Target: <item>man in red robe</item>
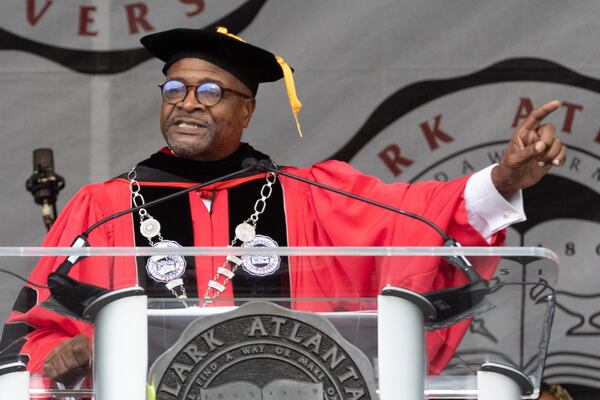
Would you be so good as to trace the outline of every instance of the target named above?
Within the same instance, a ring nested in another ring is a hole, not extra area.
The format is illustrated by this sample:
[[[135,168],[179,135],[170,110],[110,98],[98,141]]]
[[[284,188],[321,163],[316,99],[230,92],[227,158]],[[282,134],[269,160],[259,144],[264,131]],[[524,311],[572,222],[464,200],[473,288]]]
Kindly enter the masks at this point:
[[[146,36],[141,41],[154,56],[164,61],[166,80],[161,86],[163,99],[160,127],[168,146],[135,166],[130,173],[99,184],[86,185],[65,207],[44,242],[44,246],[68,246],[95,222],[140,202],[136,187],[146,202],[238,170],[245,158],[270,159],[240,140],[255,110],[255,96],[259,83],[285,78],[288,88],[293,87],[290,70],[283,60],[224,31],[215,32],[179,29]],[[103,223],[88,236],[90,246],[146,246],[154,244],[189,246],[227,246],[234,240],[234,245],[281,246],[443,246],[442,237],[422,222],[285,177],[258,172],[222,181],[150,208],[144,216],[134,213]],[[466,283],[463,273],[433,258],[405,259],[403,263],[383,263],[375,257],[329,258],[325,265],[310,258],[293,258],[254,263],[234,258],[226,261],[217,257],[173,259],[84,258],[71,269],[69,277],[111,290],[136,285],[144,286],[149,296],[226,297],[373,297],[388,283],[423,293]],[[541,121],[560,105],[552,101],[535,110],[514,133],[500,163],[470,176],[445,183],[388,184],[362,174],[343,162],[327,161],[307,168],[283,167],[287,172],[427,217],[464,246],[502,245],[504,237],[503,227],[523,219],[520,190],[538,182],[551,167],[563,164],[567,150],[555,136],[553,126]],[[21,292],[4,332],[2,344],[30,357],[28,368],[69,384],[87,373],[90,363],[89,337],[94,333],[90,325],[75,317],[58,313],[48,291],[27,285]],[[431,368],[438,371],[451,356],[466,328],[464,324],[430,334],[428,346]],[[62,261],[61,257],[44,257],[33,271],[30,280],[43,284]],[[256,234],[246,238],[237,228],[245,222],[255,226]],[[477,265],[479,273],[488,280],[493,274],[493,265]],[[326,310],[346,309],[352,306],[344,302],[327,304]],[[148,220],[160,221],[159,236]],[[289,89],[292,107],[297,111],[294,90]],[[227,278],[235,268],[235,278]],[[301,302],[292,306],[303,309]],[[257,213],[256,202],[262,203]]]

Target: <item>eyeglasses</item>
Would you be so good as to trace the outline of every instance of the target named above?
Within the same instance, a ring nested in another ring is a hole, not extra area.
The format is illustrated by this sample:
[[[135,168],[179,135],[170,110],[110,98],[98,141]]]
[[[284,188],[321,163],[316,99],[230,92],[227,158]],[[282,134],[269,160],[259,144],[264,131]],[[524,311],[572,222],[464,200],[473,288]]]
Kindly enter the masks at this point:
[[[247,99],[253,98],[253,97],[232,89],[224,88],[215,82],[204,82],[197,85],[188,85],[178,80],[169,80],[157,86],[161,89],[162,96],[165,102],[174,105],[184,100],[187,94],[189,88],[194,88],[195,98],[201,104],[208,107],[214,106],[220,102],[225,92],[231,92]]]

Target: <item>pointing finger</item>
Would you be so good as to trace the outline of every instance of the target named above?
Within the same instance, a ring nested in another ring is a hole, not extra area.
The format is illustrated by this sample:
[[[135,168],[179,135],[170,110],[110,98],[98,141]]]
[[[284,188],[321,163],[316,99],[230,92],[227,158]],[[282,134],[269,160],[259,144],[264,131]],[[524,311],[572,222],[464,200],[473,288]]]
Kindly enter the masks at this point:
[[[516,130],[524,129],[529,130],[533,130],[537,128],[543,119],[547,117],[551,113],[558,109],[561,104],[558,100],[554,100],[543,105],[535,109],[529,114],[525,120]]]

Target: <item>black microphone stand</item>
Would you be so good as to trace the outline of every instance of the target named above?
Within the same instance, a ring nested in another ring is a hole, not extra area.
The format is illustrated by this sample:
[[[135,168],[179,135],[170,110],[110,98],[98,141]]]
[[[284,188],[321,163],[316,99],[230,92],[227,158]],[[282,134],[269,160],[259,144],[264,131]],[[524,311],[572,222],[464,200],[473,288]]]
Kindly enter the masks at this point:
[[[48,231],[56,219],[57,214],[56,209],[56,202],[58,194],[65,186],[65,181],[63,177],[55,173],[52,164],[48,165],[39,164],[34,166],[34,173],[26,180],[26,189],[34,196],[34,202],[42,207],[43,222]],[[51,164],[51,150],[47,149],[37,149],[34,153],[34,164],[35,162],[36,152],[49,152],[50,162]]]

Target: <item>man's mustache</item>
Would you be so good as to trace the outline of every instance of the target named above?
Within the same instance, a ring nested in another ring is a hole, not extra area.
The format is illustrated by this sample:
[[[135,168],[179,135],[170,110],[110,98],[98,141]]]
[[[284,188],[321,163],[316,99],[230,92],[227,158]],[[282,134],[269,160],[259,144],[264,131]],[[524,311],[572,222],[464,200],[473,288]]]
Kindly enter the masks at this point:
[[[174,116],[168,118],[166,123],[168,127],[171,126],[177,125],[181,123],[193,124],[198,125],[204,127],[212,127],[214,124],[201,118],[197,118],[189,115],[180,115]]]

